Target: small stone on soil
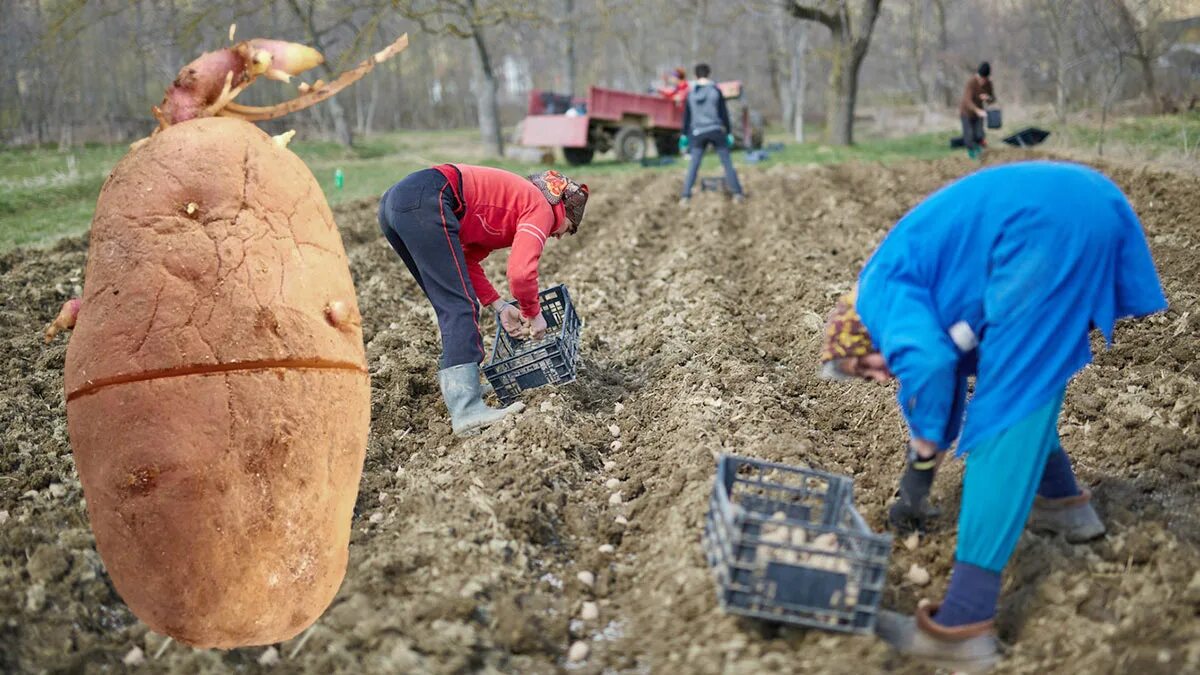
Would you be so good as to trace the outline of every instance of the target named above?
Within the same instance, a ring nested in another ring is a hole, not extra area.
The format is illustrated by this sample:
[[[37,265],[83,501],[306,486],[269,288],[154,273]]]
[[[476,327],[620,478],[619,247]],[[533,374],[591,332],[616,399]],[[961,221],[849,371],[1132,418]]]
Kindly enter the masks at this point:
[[[6,510],[0,510],[0,525],[5,524],[8,520],[10,516],[9,512]]]
[[[629,521],[625,516],[622,515],[615,518],[614,522],[620,525],[628,525]]]
[[[618,414],[622,412],[624,408],[623,404],[617,401],[614,405],[614,411]]]
[[[125,665],[130,666],[135,666],[144,663],[145,659],[145,655],[142,649],[137,646],[133,646],[125,655],[122,660]]]
[[[599,618],[599,611],[598,606],[595,602],[587,601],[582,604],[580,618],[585,621],[593,621]]]
[[[605,544],[598,547],[598,552],[605,554],[612,554],[615,550],[614,546],[610,544]]]
[[[603,465],[604,470],[609,471],[616,468],[616,462],[609,460],[611,461],[605,461]]]
[[[918,547],[919,543],[919,534],[914,532],[903,540],[904,545],[907,550],[912,551]]]
[[[609,425],[608,430],[613,437],[616,438],[620,436],[620,428],[615,424],[611,424],[613,425]]]
[[[618,505],[622,503],[622,493],[619,491],[611,494],[609,500],[609,505]]]
[[[914,563],[907,572],[906,577],[909,581],[918,586],[924,586],[930,583],[931,579],[930,573],[924,568]]]
[[[258,660],[258,664],[265,666],[272,666],[278,664],[280,660],[280,657],[277,649],[273,646],[266,649],[261,655]]]
[[[610,448],[612,451],[616,451],[620,450],[622,446],[622,441],[616,440],[610,444]]]
[[[61,498],[65,496],[67,492],[67,487],[60,483],[51,483],[49,486],[49,491],[52,497],[57,498]]]
[[[382,522],[385,516],[380,512],[377,511],[371,514],[369,518],[369,523],[376,524]]]
[[[620,480],[614,477],[615,478],[610,478],[606,481],[605,486],[610,489],[614,489],[620,486],[621,482]]]
[[[582,661],[586,659],[590,651],[589,645],[583,641],[577,641],[569,648],[567,657],[569,661],[576,662]]]
[[[595,582],[595,577],[593,573],[589,571],[580,571],[577,575],[578,580],[585,586],[589,588],[593,587]]]

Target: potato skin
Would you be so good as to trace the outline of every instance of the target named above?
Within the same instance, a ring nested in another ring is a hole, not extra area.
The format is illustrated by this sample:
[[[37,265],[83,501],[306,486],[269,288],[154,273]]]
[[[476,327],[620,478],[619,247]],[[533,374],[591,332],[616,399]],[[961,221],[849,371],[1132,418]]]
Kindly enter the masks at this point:
[[[369,428],[370,392],[357,303],[341,239],[319,186],[301,160],[254,126],[236,119],[206,118],[171,126],[120,162],[102,190],[93,222],[82,309],[68,348],[64,378],[70,439],[99,551],[117,590],[136,616],[153,629],[193,646],[226,648],[274,643],[293,637],[316,620],[332,600],[344,576],[351,521]],[[333,302],[345,303],[347,320],[335,326],[324,311]]]
[[[151,628],[193,646],[226,648],[286,641],[314,622],[331,602],[344,576],[351,523],[369,421],[369,389],[361,372],[314,369],[269,369],[154,379],[106,387],[70,403],[69,431],[99,551],[118,592],[135,614]]]

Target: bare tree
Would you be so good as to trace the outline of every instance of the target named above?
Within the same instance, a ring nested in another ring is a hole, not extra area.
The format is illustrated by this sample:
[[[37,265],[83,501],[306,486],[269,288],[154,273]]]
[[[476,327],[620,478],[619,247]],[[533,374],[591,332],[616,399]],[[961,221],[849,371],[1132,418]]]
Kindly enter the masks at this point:
[[[853,144],[853,126],[860,68],[869,48],[871,37],[883,0],[860,0],[857,11],[851,9],[851,0],[825,0],[819,3],[808,3],[797,0],[786,0],[790,12],[797,18],[822,24],[829,29],[833,40],[832,57],[827,98],[827,135],[830,142],[841,145]]]
[[[1157,88],[1154,65],[1157,60],[1171,49],[1172,41],[1160,31],[1160,26],[1171,3],[1161,0],[1109,0],[1116,14],[1122,34],[1117,42],[1121,56],[1132,59],[1140,66],[1146,94],[1156,112],[1164,112],[1167,102],[1159,96]]]
[[[474,47],[479,76],[477,86],[478,122],[483,142],[489,153],[495,156],[504,156],[504,140],[500,122],[499,99],[499,85],[492,56],[485,31],[493,27],[509,27],[519,21],[533,22],[538,16],[525,3],[514,0],[391,0],[402,15],[417,22],[425,31],[470,40]]]
[[[308,0],[302,5],[300,0],[288,0],[288,5],[295,17],[301,22],[310,46],[323,54],[328,50],[326,44],[330,32],[343,26],[347,18],[323,28],[318,28],[315,16],[317,0]],[[346,111],[336,96],[328,98],[323,108],[327,110],[333,123],[335,136],[340,144],[349,148],[353,143],[353,135]],[[337,72],[327,60],[319,66],[324,74],[331,78],[336,77]]]

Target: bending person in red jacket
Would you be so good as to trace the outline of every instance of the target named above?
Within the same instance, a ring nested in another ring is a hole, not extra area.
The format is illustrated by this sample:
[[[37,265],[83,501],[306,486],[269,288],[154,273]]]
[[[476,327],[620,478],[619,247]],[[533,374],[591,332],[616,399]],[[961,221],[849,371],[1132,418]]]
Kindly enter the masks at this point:
[[[508,333],[541,338],[547,329],[538,298],[538,264],[546,240],[575,232],[582,219],[589,189],[551,170],[525,178],[503,170],[478,166],[447,164],[413,173],[389,189],[380,200],[379,221],[384,235],[403,261],[436,310],[443,347],[439,367],[439,383],[452,420],[453,433],[461,435],[485,427],[523,409],[522,402],[500,409],[488,407],[482,399],[478,365],[486,358],[479,326],[479,304],[490,306]],[[485,276],[480,263],[494,250],[511,247],[508,269],[509,288],[517,304],[506,303]]]

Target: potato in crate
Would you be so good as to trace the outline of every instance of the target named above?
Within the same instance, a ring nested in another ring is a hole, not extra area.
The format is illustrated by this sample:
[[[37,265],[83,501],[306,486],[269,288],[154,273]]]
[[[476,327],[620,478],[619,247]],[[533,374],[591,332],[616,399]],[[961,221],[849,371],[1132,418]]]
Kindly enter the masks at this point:
[[[719,460],[704,533],[705,552],[715,578],[720,604],[725,611],[766,620],[869,635],[874,629],[891,550],[891,535],[873,533],[853,506],[852,480],[848,477],[724,454]]]
[[[511,335],[498,325],[491,358],[484,367],[484,373],[497,395],[506,405],[516,400],[520,392],[546,385],[561,385],[575,381],[582,323],[575,310],[565,285],[557,285],[539,292],[541,309],[548,326],[545,336],[537,340],[520,339]]]

